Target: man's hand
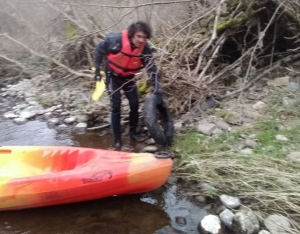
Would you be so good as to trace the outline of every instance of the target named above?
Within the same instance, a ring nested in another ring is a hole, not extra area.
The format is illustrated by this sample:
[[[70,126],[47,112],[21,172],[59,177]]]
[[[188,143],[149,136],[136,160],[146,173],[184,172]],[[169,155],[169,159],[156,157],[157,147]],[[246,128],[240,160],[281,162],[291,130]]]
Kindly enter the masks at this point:
[[[101,71],[97,69],[96,68],[94,77],[95,81],[101,81],[101,77],[102,79],[100,72]]]

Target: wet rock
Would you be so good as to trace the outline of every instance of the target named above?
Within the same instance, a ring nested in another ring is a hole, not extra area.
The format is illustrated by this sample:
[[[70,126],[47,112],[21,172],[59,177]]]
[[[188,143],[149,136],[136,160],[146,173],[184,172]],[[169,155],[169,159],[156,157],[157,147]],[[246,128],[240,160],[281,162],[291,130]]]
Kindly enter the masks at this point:
[[[19,116],[15,114],[15,113],[11,111],[9,112],[4,113],[3,117],[4,115],[4,118],[11,119],[18,117]]]
[[[174,128],[177,132],[178,131],[182,130],[183,127],[183,123],[180,121],[174,124]]]
[[[225,205],[227,208],[234,209],[238,208],[241,204],[241,202],[239,198],[237,197],[230,196],[226,195],[222,195],[221,194],[220,199],[223,205]]]
[[[234,215],[229,209],[225,209],[225,210],[221,212],[219,216],[221,221],[225,226],[231,230],[232,228],[232,224],[234,216]]]
[[[147,146],[143,148],[142,151],[143,152],[155,153],[158,149],[156,146]]]
[[[210,135],[208,136],[212,135],[212,132],[217,128],[215,124],[209,123],[199,123],[197,129],[200,133],[207,135]]]
[[[85,131],[87,127],[87,123],[79,123],[75,126],[75,130],[80,131]]]
[[[207,199],[205,198],[207,197],[199,195],[195,197],[195,199],[198,203],[202,204],[206,204]]]
[[[53,125],[57,125],[59,123],[59,119],[57,118],[51,118],[53,119],[49,119],[48,122],[49,124]]]
[[[300,164],[300,152],[292,152],[285,158],[288,160],[295,162],[299,162]]]
[[[167,226],[155,232],[154,234],[186,234],[185,232],[178,230],[170,226]]]
[[[271,233],[265,230],[261,230],[258,234],[271,234]]]
[[[245,145],[249,147],[254,148],[259,144],[253,140],[249,139],[247,139],[245,143]]]
[[[65,130],[69,127],[65,124],[62,124],[58,126],[57,129],[57,130],[61,131],[64,130]]]
[[[230,127],[230,125],[224,121],[222,120],[218,120],[216,121],[215,122],[216,126],[220,129],[225,131],[229,131],[228,130]]]
[[[288,218],[285,217],[281,215],[271,215],[265,219],[264,223],[267,229],[273,234],[285,234],[289,233],[290,229],[291,229],[291,225],[288,219]]]
[[[40,111],[44,109],[40,106],[28,106],[28,107],[24,109],[24,110],[20,112],[20,117],[22,118],[29,119],[35,117],[38,113]]]
[[[65,116],[69,115],[69,112],[63,112],[63,110],[60,114],[61,116]],[[58,110],[55,111],[58,112]]]
[[[288,138],[282,135],[276,135],[276,140],[281,141],[288,141]]]
[[[201,220],[199,226],[198,224],[198,229],[200,233],[205,234],[222,234],[224,229],[218,216],[212,215],[207,215]]]
[[[262,110],[266,108],[266,104],[264,102],[260,101],[256,102],[253,106],[252,105],[253,109],[258,110]]]
[[[219,214],[218,215],[226,209],[227,209],[226,206],[222,205],[219,205],[216,210],[215,213],[215,214]]]
[[[246,155],[253,155],[253,150],[249,148],[245,148],[245,149],[240,150],[240,153]]]
[[[238,212],[234,215],[233,224],[233,230],[235,233],[244,234],[256,234],[258,233],[260,229],[260,225],[258,220],[255,214],[251,211],[241,210],[243,211]]]
[[[15,118],[14,121],[14,123],[19,125],[24,124],[28,121],[27,120],[23,118]]]
[[[50,112],[48,112],[44,114],[44,118],[47,120],[51,118],[52,113]]]
[[[186,219],[183,217],[176,217],[175,219],[176,223],[180,225],[181,226],[185,226],[187,223]]]
[[[66,118],[64,121],[64,123],[69,124],[71,124],[75,122],[76,121],[76,117],[68,117],[70,118]]]

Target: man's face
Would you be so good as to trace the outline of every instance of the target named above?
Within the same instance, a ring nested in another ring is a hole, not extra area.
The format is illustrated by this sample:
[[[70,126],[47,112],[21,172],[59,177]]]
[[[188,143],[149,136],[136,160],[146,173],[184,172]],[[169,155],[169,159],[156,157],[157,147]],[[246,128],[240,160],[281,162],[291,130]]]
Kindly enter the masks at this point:
[[[132,42],[134,46],[138,48],[145,42],[146,42],[147,38],[147,36],[144,32],[140,31],[139,31],[135,33],[132,38]]]

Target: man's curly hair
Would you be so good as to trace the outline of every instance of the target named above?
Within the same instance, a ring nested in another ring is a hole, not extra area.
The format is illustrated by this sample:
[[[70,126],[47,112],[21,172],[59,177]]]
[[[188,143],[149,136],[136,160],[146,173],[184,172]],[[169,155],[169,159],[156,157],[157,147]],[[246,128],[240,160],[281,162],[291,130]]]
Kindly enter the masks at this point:
[[[149,24],[145,22],[141,21],[137,21],[137,22],[131,24],[128,28],[128,34],[129,38],[132,38],[136,32],[140,31],[144,32],[147,36],[147,39],[150,39],[152,36],[152,30]]]

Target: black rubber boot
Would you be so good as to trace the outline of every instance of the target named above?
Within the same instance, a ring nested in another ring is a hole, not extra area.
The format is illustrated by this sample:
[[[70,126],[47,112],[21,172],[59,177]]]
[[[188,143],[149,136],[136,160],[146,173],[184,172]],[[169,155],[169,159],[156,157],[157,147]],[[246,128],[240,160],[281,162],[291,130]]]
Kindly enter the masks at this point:
[[[120,151],[122,148],[122,144],[120,140],[115,140],[114,143],[114,150]]]
[[[141,142],[145,140],[146,139],[135,132],[130,132],[130,139],[138,142]]]

